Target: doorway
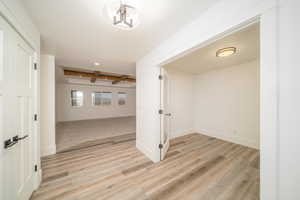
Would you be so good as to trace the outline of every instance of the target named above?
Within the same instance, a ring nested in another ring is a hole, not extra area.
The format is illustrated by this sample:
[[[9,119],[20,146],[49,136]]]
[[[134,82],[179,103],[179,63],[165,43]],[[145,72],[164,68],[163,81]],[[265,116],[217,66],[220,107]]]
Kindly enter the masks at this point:
[[[259,75],[260,55],[260,36],[259,23],[255,23],[246,26],[193,52],[167,64],[162,67],[161,96],[161,105],[164,112],[161,116],[161,159],[162,161],[169,147],[169,140],[176,137],[194,133],[200,133],[253,148],[259,149],[260,139],[259,129],[260,113],[259,109],[260,95]],[[229,56],[217,54],[227,49],[232,50]]]
[[[56,126],[56,152],[60,153],[76,148],[84,143],[88,146],[96,142],[101,143],[107,140],[114,140],[118,137],[126,137],[135,138],[136,127],[135,110],[136,110],[135,77],[133,76],[103,72],[101,66],[97,66],[99,71],[94,71],[83,68],[73,68],[62,66],[56,66]]]
[[[161,103],[163,111],[161,118],[161,145],[161,160],[166,160],[175,154],[186,154],[187,159],[192,152],[200,159],[217,157],[232,167],[229,171],[239,170],[233,165],[243,166],[243,170],[232,176],[233,180],[229,187],[241,189],[244,181],[238,181],[239,177],[248,183],[249,193],[244,195],[259,199],[260,175],[260,102],[260,23],[254,23],[235,31],[230,34],[163,66],[161,70]],[[226,192],[224,187],[215,194],[207,195],[214,199],[221,195],[226,199]],[[221,184],[218,179],[210,178],[215,186]],[[237,154],[229,159],[227,152],[232,150],[230,155]],[[246,175],[251,172],[251,176]],[[214,167],[219,166],[215,163]]]

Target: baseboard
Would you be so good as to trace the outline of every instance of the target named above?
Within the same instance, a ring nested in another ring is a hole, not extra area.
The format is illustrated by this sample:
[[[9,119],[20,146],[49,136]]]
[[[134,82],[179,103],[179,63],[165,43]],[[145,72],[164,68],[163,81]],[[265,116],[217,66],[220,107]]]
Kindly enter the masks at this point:
[[[177,137],[184,136],[190,134],[195,133],[195,130],[190,129],[188,130],[181,131],[177,131],[173,133],[172,132],[170,139],[173,139]]]
[[[38,171],[39,183],[39,185],[42,181],[42,171],[41,167]]]
[[[161,155],[156,155],[155,152],[151,151],[150,148],[144,147],[146,146],[139,144],[137,141],[136,144],[136,148],[144,154],[151,160],[156,163],[160,161],[160,157],[159,156]]]
[[[52,145],[54,146],[45,147],[47,148],[42,148],[42,157],[56,154],[56,145]]]
[[[36,177],[34,185],[34,188],[35,190],[38,189],[39,185],[40,186],[42,179],[42,169],[39,169],[36,174],[37,174]]]
[[[237,137],[232,136],[228,135],[220,134],[213,134],[215,133],[202,129],[200,129],[195,132],[197,133],[205,135],[212,137],[213,137],[226,141],[242,145],[243,146],[245,146],[256,149],[259,149],[259,144],[257,142],[253,141],[252,141],[248,139]]]
[[[114,116],[102,117],[104,118],[98,117],[91,118],[77,119],[72,119],[60,120],[56,122],[56,125],[59,125],[59,123],[70,122],[74,122],[87,121],[94,120],[109,119],[125,118],[132,117],[136,117],[136,115],[134,114],[130,115],[124,115]]]

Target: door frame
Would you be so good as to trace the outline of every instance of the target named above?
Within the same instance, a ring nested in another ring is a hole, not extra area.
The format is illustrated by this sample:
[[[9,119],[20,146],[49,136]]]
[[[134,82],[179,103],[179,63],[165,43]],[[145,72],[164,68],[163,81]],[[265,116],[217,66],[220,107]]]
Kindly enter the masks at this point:
[[[196,46],[187,50],[177,53],[177,54],[159,62],[158,67],[161,68],[165,65],[193,52],[198,49],[206,46],[226,36],[242,29],[254,23],[260,23],[260,101],[260,177],[260,199],[278,199],[279,195],[279,168],[278,163],[279,159],[278,146],[279,141],[278,118],[279,92],[278,69],[278,22],[277,24],[278,16],[278,8],[276,7],[256,16],[245,20],[241,23],[233,27],[224,29],[221,34],[218,34],[206,40],[201,42]]]
[[[195,48],[190,49],[187,51],[182,53],[163,62],[159,65],[160,70],[160,74],[162,74],[162,70],[164,70],[164,66],[173,62],[179,59],[192,53],[197,50],[205,47],[229,35],[233,34],[250,26],[254,24],[260,23],[260,18],[258,17],[256,17],[237,26],[231,29],[229,29],[225,31],[221,34],[217,35],[212,38],[211,38],[200,44]],[[162,101],[164,93],[163,89],[162,91],[162,86],[161,84],[160,99],[160,110],[163,110],[164,112],[164,102]],[[162,136],[163,132],[162,133],[164,125],[163,123],[163,121],[164,123],[162,115],[160,121],[160,133]],[[162,139],[160,139],[160,144],[163,144]],[[163,160],[161,156],[160,155],[161,160]],[[162,81],[164,80],[159,80]]]
[[[34,61],[37,65],[37,70],[34,71],[34,99],[33,103],[34,109],[35,114],[37,114],[38,118],[34,123],[33,131],[34,151],[34,160],[37,166],[37,173],[34,174],[34,189],[38,188],[41,182],[42,176],[41,172],[40,153],[40,119],[39,121],[40,113],[40,71],[39,67],[40,63],[40,36],[37,30],[36,31],[33,27],[23,26],[22,22],[26,21],[26,19],[22,20],[24,16],[20,16],[19,13],[16,13],[15,10],[10,8],[13,5],[6,5],[6,3],[0,0],[0,16],[25,42],[29,47],[33,49],[34,55]],[[5,192],[3,186],[3,174],[4,172],[2,166],[0,166],[0,175],[1,179],[0,184],[0,199],[4,198]],[[0,152],[0,161],[2,161],[2,149]],[[0,128],[2,128],[1,124],[2,123],[2,115],[0,118]],[[3,134],[0,135],[0,140],[3,141]],[[1,78],[0,80],[0,84],[4,84]],[[0,107],[2,106],[2,102],[0,100]],[[0,99],[2,95],[0,92]]]

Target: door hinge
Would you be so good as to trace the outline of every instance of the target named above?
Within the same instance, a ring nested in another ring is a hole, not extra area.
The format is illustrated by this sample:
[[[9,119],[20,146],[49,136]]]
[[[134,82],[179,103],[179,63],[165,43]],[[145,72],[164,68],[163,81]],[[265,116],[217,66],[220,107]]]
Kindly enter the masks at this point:
[[[34,70],[37,70],[37,63],[34,63]]]
[[[159,149],[162,149],[163,148],[163,144],[159,144]]]
[[[163,76],[161,75],[158,76],[159,80],[163,80]]]
[[[37,121],[38,119],[38,115],[36,113],[34,116],[34,121]]]
[[[158,112],[159,114],[163,114],[163,110],[161,108]]]
[[[34,167],[34,171],[37,172],[38,170],[38,166],[36,164]]]

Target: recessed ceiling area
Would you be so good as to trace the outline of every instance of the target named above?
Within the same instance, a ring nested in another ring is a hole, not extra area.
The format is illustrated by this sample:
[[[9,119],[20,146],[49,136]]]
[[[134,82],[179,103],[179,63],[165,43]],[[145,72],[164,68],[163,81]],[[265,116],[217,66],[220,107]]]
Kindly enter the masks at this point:
[[[260,51],[259,38],[259,24],[257,23],[240,30],[229,35],[191,53],[168,64],[164,67],[169,69],[172,68],[184,72],[198,74],[212,70],[241,64],[249,61],[254,60],[259,58]],[[216,52],[220,49],[226,48],[227,47],[235,47],[237,52],[227,57],[217,57]]]
[[[191,22],[219,0],[203,0],[199,1],[191,0],[127,0],[128,4],[135,3],[139,14],[140,22],[139,26],[132,30],[128,31],[118,29],[112,26],[112,22],[103,16],[103,9],[106,3],[104,0],[27,0],[23,2],[41,33],[41,42],[42,53],[54,55],[56,59],[57,66],[63,66],[83,68],[95,71],[104,71],[131,75],[135,73],[135,62],[144,56],[150,51],[183,27],[185,25]],[[95,61],[101,65],[94,65]]]

